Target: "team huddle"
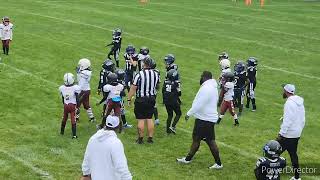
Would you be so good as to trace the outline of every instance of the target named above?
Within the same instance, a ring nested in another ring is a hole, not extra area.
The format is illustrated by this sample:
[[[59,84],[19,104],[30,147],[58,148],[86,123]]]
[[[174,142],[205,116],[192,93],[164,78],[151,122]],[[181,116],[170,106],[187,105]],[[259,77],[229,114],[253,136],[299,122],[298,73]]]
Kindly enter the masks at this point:
[[[125,65],[124,69],[119,68],[120,64],[119,55],[121,50],[122,34],[122,30],[118,28],[113,31],[112,38],[112,42],[106,46],[112,46],[107,58],[102,64],[102,68],[100,72],[99,82],[97,86],[97,93],[101,96],[101,100],[95,104],[98,106],[102,104],[101,123],[98,123],[97,129],[101,129],[108,125],[108,117],[115,116],[121,120],[119,126],[119,132],[126,128],[133,127],[127,122],[125,111],[125,96],[130,107],[132,97],[136,95],[134,111],[138,124],[138,136],[137,143],[142,145],[144,134],[144,123],[147,122],[148,136],[147,143],[153,143],[153,132],[154,125],[160,124],[156,102],[157,92],[162,92],[163,97],[162,101],[166,108],[167,112],[166,133],[171,134],[176,134],[176,126],[182,114],[181,109],[181,88],[180,75],[178,71],[178,66],[175,62],[175,56],[172,54],[167,54],[163,59],[166,66],[165,80],[163,82],[162,88],[160,91],[160,72],[157,68],[156,61],[151,58],[149,47],[142,46],[137,54],[135,47],[131,44],[126,47],[124,55]],[[249,109],[251,105],[253,112],[257,109],[255,97],[255,90],[257,82],[257,72],[258,60],[254,57],[249,57],[246,62],[242,61],[236,62],[232,69],[228,54],[225,51],[218,56],[219,63],[221,68],[221,74],[218,80],[218,86],[220,90],[217,96],[219,98],[216,105],[220,106],[220,111],[218,116],[216,122],[209,122],[210,126],[220,123],[228,110],[234,119],[234,126],[240,126],[239,119],[243,115],[244,101],[246,96],[246,101],[245,108]],[[76,70],[76,79],[72,73],[66,73],[64,76],[64,85],[60,86],[59,88],[64,106],[64,110],[60,132],[63,136],[68,115],[71,116],[72,138],[77,138],[76,127],[81,118],[80,113],[80,108],[82,104],[88,116],[90,122],[96,122],[90,103],[90,96],[91,90],[90,81],[92,76],[91,63],[89,59],[84,58],[79,60]],[[275,180],[280,179],[279,169],[286,167],[286,160],[279,156],[283,151],[279,142],[271,139],[264,147],[265,157],[259,158],[256,165],[255,174],[257,179],[268,179]],[[189,154],[184,158],[176,160],[179,162],[186,163],[190,163],[193,156],[198,149],[201,140],[205,140],[209,146],[217,163],[209,169],[220,169],[223,167],[220,160],[218,149],[214,141],[215,136],[209,128],[209,132],[202,137],[203,131],[195,134],[194,143]],[[202,82],[203,78],[199,81],[202,88],[204,81],[207,81],[206,86],[211,86],[210,83],[216,88],[216,82],[212,77],[210,72],[205,71],[204,74],[208,77]],[[197,128],[195,127],[194,131],[198,128],[208,122],[201,122],[196,120]],[[262,171],[267,168],[272,169],[272,171]],[[288,95],[294,95],[294,90]],[[190,117],[187,115],[186,120]]]

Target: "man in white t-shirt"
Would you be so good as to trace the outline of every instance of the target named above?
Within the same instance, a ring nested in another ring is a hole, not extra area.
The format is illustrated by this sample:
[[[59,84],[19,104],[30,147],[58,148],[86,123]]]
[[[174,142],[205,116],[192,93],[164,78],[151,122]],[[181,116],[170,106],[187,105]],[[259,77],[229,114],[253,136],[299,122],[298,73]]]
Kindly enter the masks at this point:
[[[9,55],[9,45],[12,40],[13,34],[13,25],[10,21],[9,17],[6,16],[2,18],[2,23],[0,25],[0,39],[2,40],[3,54]]]
[[[78,85],[79,85],[81,90],[80,97],[80,101],[77,107],[78,109],[76,115],[76,120],[79,121],[80,111],[80,107],[82,103],[84,107],[84,108],[87,112],[89,118],[91,122],[94,122],[95,120],[94,115],[90,106],[90,94],[91,90],[90,86],[90,82],[92,74],[91,67],[91,63],[89,59],[83,58],[84,59],[80,59],[78,65],[77,69],[77,73]]]
[[[64,105],[64,111],[62,120],[61,125],[61,129],[60,134],[63,135],[64,133],[65,128],[67,119],[68,119],[68,115],[70,114],[72,129],[72,139],[77,138],[76,131],[76,122],[75,117],[76,107],[79,102],[79,98],[80,88],[78,85],[74,85],[74,78],[73,74],[67,72],[64,76],[64,85],[63,85],[59,87],[59,91],[62,97],[62,101]]]

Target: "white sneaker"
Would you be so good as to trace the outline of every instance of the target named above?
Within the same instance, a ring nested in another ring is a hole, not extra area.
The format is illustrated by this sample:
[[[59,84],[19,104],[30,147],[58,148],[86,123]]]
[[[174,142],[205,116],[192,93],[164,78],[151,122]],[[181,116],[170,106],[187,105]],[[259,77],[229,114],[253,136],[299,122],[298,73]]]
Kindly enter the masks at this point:
[[[208,168],[211,169],[222,169],[223,167],[222,163],[221,165],[219,165],[215,163],[215,164]]]
[[[293,175],[293,178],[292,176],[290,180],[301,180],[301,178],[296,179]]]
[[[159,125],[160,124],[160,120],[158,119],[155,120],[155,125]]]
[[[123,125],[123,128],[132,128],[134,126],[132,125],[126,123],[126,124]]]
[[[192,161],[191,160],[189,161],[186,160],[186,157],[182,157],[184,158],[178,158],[175,160],[179,163],[188,164]]]

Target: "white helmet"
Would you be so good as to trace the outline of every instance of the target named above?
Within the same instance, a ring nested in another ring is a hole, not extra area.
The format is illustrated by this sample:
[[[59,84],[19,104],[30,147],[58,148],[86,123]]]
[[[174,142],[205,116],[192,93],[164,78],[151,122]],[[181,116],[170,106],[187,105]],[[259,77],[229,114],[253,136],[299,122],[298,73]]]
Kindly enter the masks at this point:
[[[88,68],[91,66],[91,63],[89,59],[83,58],[79,60],[78,66],[80,71]]]
[[[74,82],[74,75],[71,73],[66,73],[64,76],[64,84],[68,86],[73,84]]]
[[[220,65],[222,70],[225,69],[230,68],[231,64],[229,60],[227,59],[223,59],[220,61]]]

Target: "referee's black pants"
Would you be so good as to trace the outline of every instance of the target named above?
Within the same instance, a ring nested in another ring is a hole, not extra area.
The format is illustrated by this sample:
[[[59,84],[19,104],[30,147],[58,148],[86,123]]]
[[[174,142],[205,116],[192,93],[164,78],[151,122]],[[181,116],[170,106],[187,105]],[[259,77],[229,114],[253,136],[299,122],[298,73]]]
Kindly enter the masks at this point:
[[[283,151],[288,151],[291,160],[292,166],[294,170],[294,175],[296,179],[298,179],[300,175],[298,170],[299,166],[299,162],[297,152],[298,143],[300,138],[286,138],[284,137],[279,140],[278,140],[280,144],[282,147],[282,151],[281,153],[285,152]]]

